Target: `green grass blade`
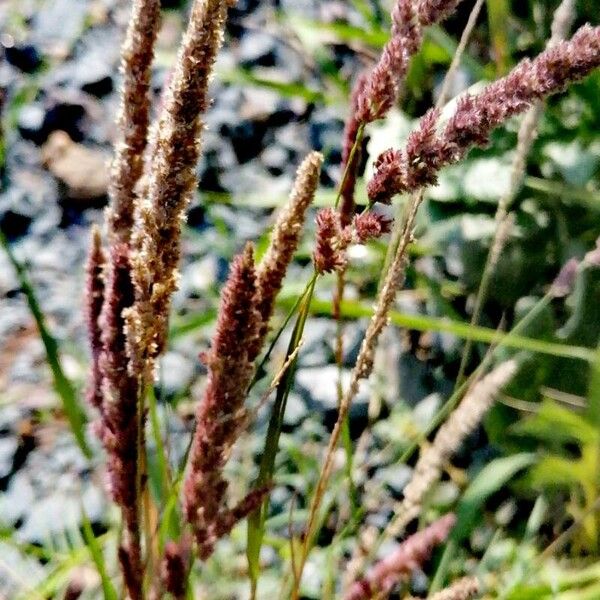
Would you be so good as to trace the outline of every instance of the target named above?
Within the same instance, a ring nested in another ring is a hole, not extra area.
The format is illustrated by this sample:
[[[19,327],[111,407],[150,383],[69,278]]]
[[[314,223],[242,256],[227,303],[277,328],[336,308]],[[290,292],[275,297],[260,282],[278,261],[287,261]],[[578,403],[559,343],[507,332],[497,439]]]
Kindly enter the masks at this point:
[[[593,363],[596,357],[596,352],[585,347],[570,345],[527,337],[512,332],[503,334],[493,329],[480,326],[472,326],[468,323],[445,318],[408,314],[397,311],[390,311],[390,320],[396,326],[419,331],[429,331],[452,334],[459,338],[487,344],[495,344],[520,350],[551,355],[557,357],[576,359]],[[372,316],[372,305],[364,302],[349,300],[344,300],[340,308],[342,317],[355,319]],[[333,302],[314,298],[311,305],[311,313],[319,315],[330,315]]]
[[[219,79],[224,82],[259,87],[271,90],[277,92],[281,97],[292,98],[299,98],[309,103],[328,104],[334,104],[336,101],[319,90],[316,90],[299,83],[290,83],[257,76],[249,70],[242,68],[233,68],[226,71],[222,71],[218,73]]]
[[[253,387],[260,379],[265,371],[265,367],[280,337],[306,296],[306,294],[311,293],[311,282],[309,284],[301,295],[297,299],[288,312],[283,322],[279,327],[276,333],[270,343],[266,353],[257,365],[255,374],[248,391],[250,391]]]
[[[116,591],[108,574],[103,553],[97,538],[95,536],[91,524],[83,506],[81,508],[83,531],[83,535],[88,549],[96,567],[101,580],[104,598],[106,600],[118,600],[118,596]]]
[[[481,363],[468,379],[463,382],[452,394],[446,403],[440,408],[426,428],[409,446],[400,459],[400,463],[404,464],[419,447],[422,442],[431,434],[434,429],[438,427],[454,408],[460,400],[470,384],[473,381],[485,372],[496,352],[510,341],[510,339],[529,326],[544,309],[551,300],[551,295],[546,295],[535,304],[529,311],[513,328],[510,332],[503,337],[501,341],[496,341],[494,349],[486,355]]]
[[[562,202],[582,205],[587,208],[596,211],[600,211],[600,192],[572,186],[558,181],[530,176],[526,176],[524,180],[524,186],[529,189],[560,198]]]
[[[587,398],[588,401],[586,410],[589,421],[596,427],[600,426],[600,345],[596,351],[596,358],[592,365],[591,374]]]
[[[0,242],[16,272],[19,283],[27,301],[31,313],[35,321],[45,350],[47,362],[51,370],[55,390],[62,402],[63,409],[69,423],[72,432],[81,450],[88,459],[92,455],[85,438],[85,429],[86,421],[85,414],[78,401],[77,394],[74,386],[64,372],[60,359],[58,343],[49,330],[46,324],[45,318],[32,285],[30,281],[25,268],[16,258],[8,241],[2,232],[0,232]]]
[[[273,477],[275,462],[287,399],[292,388],[297,360],[297,355],[286,370],[277,387],[275,401],[272,408],[265,443],[255,487],[259,488],[269,483]],[[255,596],[259,572],[259,557],[264,535],[264,526],[269,504],[268,496],[259,509],[249,516],[247,530],[247,547],[246,551],[253,593]],[[298,310],[298,314],[286,354],[286,360],[294,353],[301,342],[317,277],[314,275],[310,282],[307,293],[303,298]]]
[[[153,486],[157,499],[167,498],[171,487],[171,481],[166,452],[161,433],[157,407],[157,402],[153,386],[148,386],[148,408],[152,434],[152,438],[155,446],[155,454],[148,457],[148,463]]]
[[[487,6],[488,22],[494,54],[498,76],[505,74],[509,60],[509,54],[510,50],[507,36],[508,32],[508,21],[510,13],[510,8],[508,0],[487,0]]]

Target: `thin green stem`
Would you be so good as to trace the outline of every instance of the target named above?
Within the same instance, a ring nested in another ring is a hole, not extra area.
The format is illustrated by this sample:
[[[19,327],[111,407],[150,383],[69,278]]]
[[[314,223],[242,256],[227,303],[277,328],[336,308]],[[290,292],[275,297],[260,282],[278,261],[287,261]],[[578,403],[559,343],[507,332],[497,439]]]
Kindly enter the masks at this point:
[[[337,210],[340,201],[343,189],[348,177],[349,177],[351,168],[354,168],[353,161],[354,163],[354,158],[362,141],[366,124],[362,122],[358,126],[356,137],[348,157],[347,163],[346,163],[334,202],[334,206]]]
[[[260,380],[266,364],[281,335],[288,325],[307,295],[310,291],[316,281],[317,274],[314,272],[311,278],[300,295],[296,299],[289,311],[280,327],[279,327],[268,348],[267,351],[255,370],[255,374],[247,392],[249,393],[256,383]]]
[[[269,484],[273,476],[281,431],[288,397],[292,387],[298,358],[297,354],[290,362],[281,378],[277,388],[276,397],[272,409],[259,469],[259,473],[253,487],[257,489]],[[248,561],[251,586],[251,599],[256,597],[257,588],[260,569],[259,564],[260,551],[264,537],[264,527],[269,505],[269,496],[267,496],[260,507],[248,517],[247,540],[246,552]],[[284,363],[297,351],[302,339],[311,301],[318,276],[316,270],[309,281],[307,293],[303,295],[298,311],[298,316],[289,343]]]

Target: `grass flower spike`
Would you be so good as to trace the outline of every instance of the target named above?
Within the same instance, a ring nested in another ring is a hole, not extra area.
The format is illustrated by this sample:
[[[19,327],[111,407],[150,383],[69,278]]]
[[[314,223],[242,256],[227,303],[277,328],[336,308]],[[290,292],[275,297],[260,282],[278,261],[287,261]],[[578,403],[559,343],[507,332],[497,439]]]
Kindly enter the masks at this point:
[[[196,428],[191,449],[183,496],[185,514],[193,528],[201,557],[205,558],[211,553],[215,543],[234,523],[231,518],[232,512],[226,505],[227,484],[223,475],[224,465],[245,421],[244,401],[254,371],[253,354],[261,322],[260,315],[256,309],[257,285],[252,245],[248,244],[242,253],[234,259],[228,280],[222,294],[218,320],[210,351],[203,355],[203,359],[209,370],[208,380],[196,417]]]
[[[448,587],[438,592],[432,596],[430,600],[469,600],[474,597],[479,593],[480,587],[478,580],[474,577],[466,577],[457,581]]]
[[[154,54],[154,46],[159,27],[160,13],[160,0],[134,0],[128,28],[121,50],[121,74],[123,78],[120,107],[117,122],[121,137],[115,145],[115,155],[112,163],[109,194],[110,198],[110,205],[107,212],[107,219],[110,239],[128,243],[133,225],[136,186],[142,175],[144,154],[147,144],[151,107],[151,65]]]
[[[272,232],[269,246],[262,260],[257,269],[258,309],[261,321],[258,341],[262,342],[267,333],[269,321],[272,315],[275,299],[281,288],[288,267],[299,244],[303,230],[306,212],[313,200],[318,185],[321,166],[324,157],[319,153],[313,151],[304,160],[298,169],[288,204],[280,212]]]
[[[438,1],[426,0],[416,3],[412,0],[397,0],[392,11],[392,36],[384,47],[377,63],[370,72],[361,74],[357,80],[352,92],[350,105],[351,113],[345,124],[342,147],[342,164],[344,168],[345,178],[342,182],[340,211],[343,225],[347,225],[351,220],[354,209],[354,195],[358,166],[361,160],[361,148],[355,146],[359,132],[367,124],[384,117],[397,100],[400,88],[408,70],[409,60],[420,48],[423,35],[422,28],[441,21],[453,12],[461,0],[452,0]]]
[[[500,391],[514,376],[517,366],[513,360],[500,365],[472,387],[457,407],[439,429],[431,445],[424,448],[420,455],[410,480],[403,490],[404,498],[395,511],[395,516],[386,533],[390,538],[399,535],[407,524],[418,515],[425,497],[439,479],[444,465],[458,450],[466,438],[480,423],[495,401]]]
[[[437,129],[438,111],[432,110],[422,119],[420,128],[410,135],[405,151],[387,150],[375,162],[376,172],[368,185],[368,195],[371,202],[389,202],[394,195],[412,191],[437,182],[437,174],[441,168],[458,161],[474,146],[485,146],[492,131],[510,117],[525,111],[536,101],[563,90],[569,83],[580,80],[600,65],[600,28],[586,25],[579,29],[570,41],[558,43],[540,54],[533,60],[525,59],[505,77],[487,86],[479,95],[466,95],[459,100],[455,113],[439,135]]]
[[[394,585],[420,567],[430,556],[434,548],[446,540],[456,521],[454,514],[448,514],[433,523],[423,530],[414,534],[390,552],[388,556],[376,563],[364,578],[353,583],[348,591],[344,596],[344,600],[367,600],[374,597],[380,597],[380,594],[388,595]]]
[[[108,259],[109,266],[105,287],[104,302],[99,321],[101,329],[102,351],[99,362],[102,379],[102,418],[99,428],[99,434],[108,455],[108,468],[112,497],[122,510],[125,533],[125,540],[119,555],[129,595],[135,600],[141,592],[142,568],[139,534],[140,518],[138,501],[139,479],[138,460],[139,436],[143,434],[138,417],[139,379],[129,374],[124,327],[123,312],[132,305],[135,296],[131,280],[128,245],[119,242],[111,247]]]
[[[167,92],[152,144],[152,155],[149,159],[145,184],[137,201],[132,243],[135,251],[132,257],[132,271],[136,294],[135,306],[127,315],[128,338],[132,372],[151,372],[154,359],[163,351],[166,338],[170,299],[178,284],[178,265],[180,257],[181,223],[195,186],[195,167],[199,157],[201,145],[200,138],[203,126],[201,116],[209,105],[208,86],[216,56],[222,42],[228,4],[223,0],[195,0],[192,6],[188,27],[182,43],[175,70]]]
[[[86,396],[89,403],[100,411],[102,407],[102,379],[100,367],[100,359],[102,351],[102,336],[99,320],[104,300],[104,281],[103,274],[106,264],[106,258],[102,246],[102,241],[99,228],[93,227],[86,268],[85,306],[88,337],[91,353],[91,369],[86,391]]]

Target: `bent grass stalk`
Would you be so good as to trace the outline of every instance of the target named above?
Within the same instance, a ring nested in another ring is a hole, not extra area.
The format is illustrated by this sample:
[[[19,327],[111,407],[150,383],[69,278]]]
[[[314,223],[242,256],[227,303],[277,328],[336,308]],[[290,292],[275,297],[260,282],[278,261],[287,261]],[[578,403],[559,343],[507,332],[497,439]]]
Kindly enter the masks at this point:
[[[298,600],[303,570],[313,541],[318,514],[332,471],[334,453],[341,434],[344,420],[348,413],[351,402],[358,390],[359,382],[371,373],[374,349],[381,333],[387,322],[388,311],[404,278],[407,259],[406,252],[409,244],[412,240],[414,223],[420,202],[413,202],[403,227],[403,234],[396,255],[386,276],[385,282],[378,297],[375,310],[368,327],[356,362],[352,372],[350,383],[339,405],[338,417],[331,435],[310,507],[299,559],[298,570],[292,590],[292,600]]]
[[[390,246],[394,253],[388,269],[383,272],[375,312],[367,330],[363,344],[352,373],[352,380],[346,393],[340,395],[337,420],[331,435],[324,462],[312,500],[302,546],[298,572],[291,595],[294,600],[298,597],[302,573],[312,542],[315,521],[331,472],[334,452],[340,436],[343,432],[351,402],[358,388],[358,381],[368,376],[372,370],[373,354],[381,332],[386,324],[388,314],[396,292],[404,280],[408,245],[412,242],[417,211],[423,200],[423,190],[419,190],[411,196],[405,210],[405,217],[401,220],[397,220],[393,231],[399,230],[397,235],[392,234],[392,242],[399,241]],[[447,77],[452,77],[474,26],[482,3],[478,1],[472,11]],[[338,284],[338,288],[343,294],[343,279]],[[441,104],[445,101],[442,93],[437,101]],[[352,480],[350,472],[349,478],[351,486]],[[340,295],[338,302],[343,301]]]
[[[254,487],[257,489],[272,478],[283,418],[288,396],[293,384],[297,358],[289,359],[293,354],[298,352],[299,345],[304,333],[304,329],[319,273],[315,270],[305,288],[296,301],[276,334],[258,368],[250,386],[251,389],[260,373],[263,366],[269,357],[277,341],[297,309],[298,314],[286,354],[285,361],[289,365],[284,369],[277,387],[276,399],[272,409],[258,476]],[[246,554],[248,560],[252,599],[256,594],[259,574],[258,561],[264,535],[264,525],[269,503],[269,494],[267,494],[261,508],[253,513],[248,520],[248,533]],[[339,203],[343,186],[350,174],[350,170],[346,169],[339,187],[334,204]],[[351,155],[356,151],[361,141],[364,127],[359,127],[359,133],[351,151]]]

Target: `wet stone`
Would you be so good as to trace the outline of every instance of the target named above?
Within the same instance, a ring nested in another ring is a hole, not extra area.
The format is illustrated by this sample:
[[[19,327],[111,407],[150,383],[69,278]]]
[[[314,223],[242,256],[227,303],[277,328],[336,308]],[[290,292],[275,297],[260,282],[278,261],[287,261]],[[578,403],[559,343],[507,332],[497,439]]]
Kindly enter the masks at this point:
[[[49,170],[65,188],[66,198],[78,201],[80,206],[92,205],[106,195],[108,187],[108,169],[109,155],[101,150],[74,143],[64,131],[54,131],[43,148],[43,159]]]

